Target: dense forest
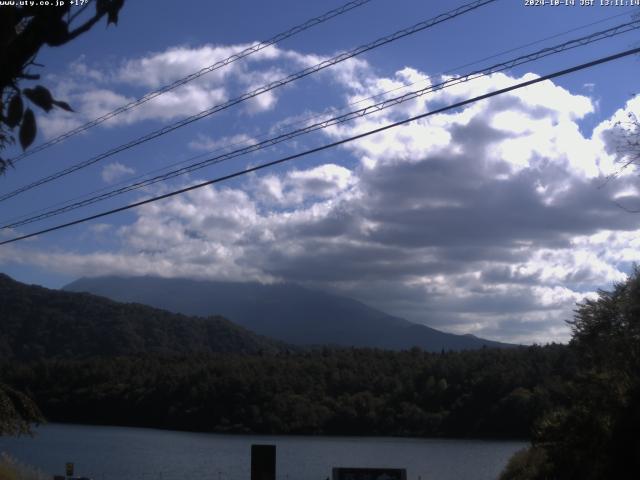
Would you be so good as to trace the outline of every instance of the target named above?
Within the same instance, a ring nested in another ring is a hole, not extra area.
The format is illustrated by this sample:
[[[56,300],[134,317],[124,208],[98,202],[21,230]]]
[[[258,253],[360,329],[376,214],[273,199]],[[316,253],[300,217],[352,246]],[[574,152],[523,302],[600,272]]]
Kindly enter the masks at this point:
[[[175,357],[149,356],[40,361],[19,366],[12,362],[2,367],[2,379],[33,397],[49,420],[146,426],[204,431],[312,434],[529,437],[533,420],[547,409],[562,402],[566,380],[574,374],[574,360],[567,347],[557,345],[516,349],[494,349],[436,354],[415,349],[402,352],[360,349],[324,349],[312,352],[274,355],[208,355]]]

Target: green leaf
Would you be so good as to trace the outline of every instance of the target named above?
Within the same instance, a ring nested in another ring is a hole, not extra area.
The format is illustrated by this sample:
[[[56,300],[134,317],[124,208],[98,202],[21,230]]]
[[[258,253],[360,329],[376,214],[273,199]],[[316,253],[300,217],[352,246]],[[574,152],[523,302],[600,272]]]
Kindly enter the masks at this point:
[[[13,162],[9,159],[5,159],[0,157],[0,175],[4,174],[6,171],[8,167],[13,167]]]
[[[97,0],[96,3],[96,12],[98,15],[102,14],[107,11],[107,9],[109,5],[109,1],[107,0]]]
[[[43,33],[47,44],[51,46],[59,46],[65,44],[69,39],[68,24],[61,18],[54,18],[46,23]]]
[[[107,21],[107,25],[112,24],[117,25],[119,12],[123,5],[125,0],[112,0],[107,10],[107,14],[108,16]]]
[[[49,90],[44,87],[39,85],[32,89],[23,89],[23,92],[28,99],[36,105],[48,112],[53,108],[53,102],[54,100]]]
[[[37,130],[35,116],[32,110],[29,108],[25,111],[22,122],[20,127],[19,136],[20,144],[25,151],[33,142],[35,138]]]
[[[19,124],[23,114],[23,102],[20,94],[16,93],[12,98],[9,104],[7,117],[5,123],[12,129]]]
[[[53,104],[62,109],[69,112],[74,112],[74,111],[67,102],[61,101],[53,100]]]

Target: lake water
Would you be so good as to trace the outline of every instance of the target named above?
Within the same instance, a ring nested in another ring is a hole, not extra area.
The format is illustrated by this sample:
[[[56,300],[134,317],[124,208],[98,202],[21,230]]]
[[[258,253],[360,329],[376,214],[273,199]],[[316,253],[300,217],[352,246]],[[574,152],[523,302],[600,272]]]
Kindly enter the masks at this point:
[[[407,469],[407,480],[494,480],[514,452],[526,446],[524,442],[505,441],[457,440],[392,438],[229,435],[193,433],[136,428],[50,424],[38,428],[36,437],[6,438],[0,437],[0,450],[8,453],[21,462],[34,466],[49,474],[63,474],[65,462],[75,462],[75,475],[90,477],[95,480],[250,480],[250,444],[275,444],[277,449],[277,480],[324,480],[330,476],[332,467],[390,467]]]

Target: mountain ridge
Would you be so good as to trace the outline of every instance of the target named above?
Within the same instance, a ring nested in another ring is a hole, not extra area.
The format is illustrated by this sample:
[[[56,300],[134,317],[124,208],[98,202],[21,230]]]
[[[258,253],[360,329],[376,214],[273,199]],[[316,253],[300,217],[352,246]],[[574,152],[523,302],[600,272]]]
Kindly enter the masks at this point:
[[[137,277],[105,276],[78,279],[62,288],[71,291],[84,291],[123,302],[138,302],[177,313],[202,316],[218,314],[258,334],[296,345],[326,345],[346,347],[367,347],[397,350],[408,349],[416,346],[429,351],[475,349],[485,347],[511,348],[515,345],[479,338],[470,334],[458,335],[444,332],[391,315],[350,298],[310,289],[294,284],[262,284],[255,282],[229,282],[145,276]]]
[[[277,352],[287,350],[288,346],[255,334],[219,316],[198,317],[172,313],[148,306],[134,303],[125,304],[91,294],[47,289],[40,286],[23,284],[0,272],[0,360],[30,360],[48,358],[72,359],[99,356],[114,356],[153,353],[171,355],[225,353],[244,353]]]

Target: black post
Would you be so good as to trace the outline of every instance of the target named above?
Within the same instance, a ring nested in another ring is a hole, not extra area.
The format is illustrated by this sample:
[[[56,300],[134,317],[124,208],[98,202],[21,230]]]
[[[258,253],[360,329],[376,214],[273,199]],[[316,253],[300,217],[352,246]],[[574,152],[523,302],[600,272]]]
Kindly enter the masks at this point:
[[[276,445],[251,445],[251,480],[276,480]]]

